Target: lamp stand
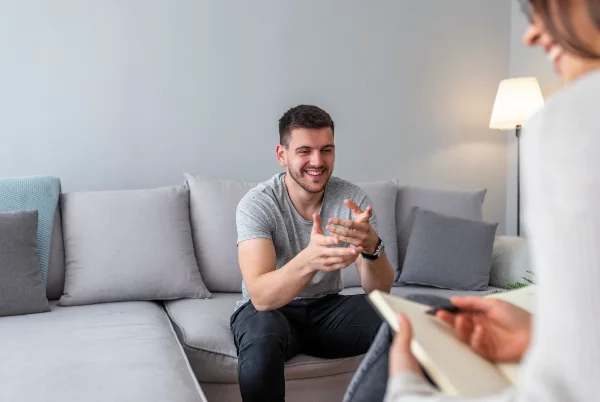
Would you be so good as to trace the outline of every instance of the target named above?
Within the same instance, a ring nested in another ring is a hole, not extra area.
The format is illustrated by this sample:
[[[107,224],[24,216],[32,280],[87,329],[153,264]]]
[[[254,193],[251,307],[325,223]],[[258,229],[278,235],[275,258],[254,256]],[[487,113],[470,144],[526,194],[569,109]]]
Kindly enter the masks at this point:
[[[521,128],[521,124],[516,126],[517,150],[517,236],[520,236],[520,227],[521,223],[520,210],[521,197],[520,190],[520,146]]]

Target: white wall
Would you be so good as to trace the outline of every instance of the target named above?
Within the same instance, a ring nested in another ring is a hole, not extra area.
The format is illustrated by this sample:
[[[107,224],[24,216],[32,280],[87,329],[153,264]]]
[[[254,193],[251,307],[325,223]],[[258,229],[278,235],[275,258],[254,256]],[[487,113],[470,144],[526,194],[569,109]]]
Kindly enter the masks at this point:
[[[550,97],[553,93],[561,88],[561,82],[558,76],[554,71],[552,64],[548,59],[543,49],[527,47],[523,42],[523,36],[528,24],[527,20],[520,10],[517,1],[512,1],[511,22],[510,67],[510,77],[537,77],[542,91],[545,98]],[[509,139],[507,158],[507,190],[506,233],[511,234],[516,234],[517,210],[517,142],[513,131],[506,133]],[[521,209],[521,220],[523,223],[525,205],[522,200]],[[524,234],[526,228],[521,224],[521,234]],[[523,165],[521,171],[521,178],[525,169]],[[521,196],[523,200],[523,186]]]
[[[507,76],[509,62],[510,0],[295,0],[234,1],[230,0],[29,0],[3,0],[0,21],[0,176],[47,174],[61,176],[64,191],[139,188],[181,183],[183,170],[225,179],[264,180],[279,170],[274,151],[278,140],[277,120],[286,109],[299,103],[319,104],[331,113],[337,125],[337,175],[352,180],[399,179],[408,184],[456,188],[488,188],[484,218],[500,223],[498,234],[504,231],[506,195],[506,136],[487,127],[498,82]]]

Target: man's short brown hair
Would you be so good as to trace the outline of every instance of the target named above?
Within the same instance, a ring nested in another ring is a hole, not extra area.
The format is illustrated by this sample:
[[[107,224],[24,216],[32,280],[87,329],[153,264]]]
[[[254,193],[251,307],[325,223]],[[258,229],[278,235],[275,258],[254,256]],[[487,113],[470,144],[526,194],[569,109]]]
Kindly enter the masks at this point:
[[[287,148],[289,145],[289,137],[293,129],[298,128],[320,129],[329,127],[334,133],[334,123],[329,114],[319,107],[311,105],[300,105],[286,111],[279,121],[280,144],[285,146]]]

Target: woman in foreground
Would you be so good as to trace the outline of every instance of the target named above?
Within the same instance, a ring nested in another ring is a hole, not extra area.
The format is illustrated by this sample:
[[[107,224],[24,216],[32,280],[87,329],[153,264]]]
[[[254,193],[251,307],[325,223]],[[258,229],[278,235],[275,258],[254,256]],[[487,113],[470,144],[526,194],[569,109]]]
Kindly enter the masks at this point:
[[[600,397],[597,382],[600,378],[600,0],[521,0],[523,9],[531,22],[523,38],[527,45],[542,47],[566,85],[562,91],[554,95],[528,124],[523,133],[524,173],[528,235],[534,270],[538,279],[535,316],[500,300],[477,298],[452,298],[454,305],[476,312],[467,314],[440,313],[438,317],[454,327],[458,336],[480,354],[493,361],[522,361],[520,387],[484,399],[490,401],[599,401]],[[387,353],[389,342],[388,335],[381,331],[350,385],[345,401],[381,400],[376,388],[385,393],[385,401],[458,401],[462,399],[440,394],[426,379],[417,361],[410,350],[411,327],[405,316],[399,316],[400,328],[389,350],[389,378],[387,385],[379,386],[369,373],[371,366],[381,365],[382,350]]]

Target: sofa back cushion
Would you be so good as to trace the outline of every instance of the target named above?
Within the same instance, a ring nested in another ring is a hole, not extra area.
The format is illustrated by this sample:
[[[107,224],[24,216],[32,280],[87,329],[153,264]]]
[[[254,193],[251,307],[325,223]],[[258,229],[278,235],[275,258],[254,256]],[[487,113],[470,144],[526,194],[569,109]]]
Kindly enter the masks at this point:
[[[434,212],[460,218],[482,221],[483,217],[482,207],[488,189],[472,190],[453,190],[402,186],[396,181],[398,185],[398,194],[396,202],[396,226],[398,238],[398,262],[399,268],[394,279],[398,280],[405,259],[414,219],[415,207],[419,207]]]
[[[257,185],[257,183],[221,180],[214,180],[188,174],[185,174],[185,185],[190,191],[190,215],[195,253],[201,275],[209,291],[220,292],[242,292],[242,277],[238,262],[237,243],[236,209],[239,202],[248,191]]]
[[[59,204],[55,214],[51,239],[50,251],[48,268],[46,294],[48,300],[57,300],[62,296],[64,288],[65,269],[64,246],[62,228],[62,222],[60,210],[60,206]]]
[[[196,257],[203,280],[210,292],[241,292],[242,277],[238,262],[237,245],[236,208],[243,196],[259,183],[209,179],[185,173],[185,184],[190,190],[190,212]],[[391,182],[367,182],[357,183],[369,196],[373,203],[373,208],[378,218],[378,231],[385,244],[388,257],[393,266],[397,269],[397,253],[395,213],[397,190],[396,183]],[[342,271],[342,279],[345,287],[361,286],[355,264]]]
[[[189,191],[180,185],[158,189],[69,193],[61,195],[66,265],[65,290],[58,304],[66,306],[121,301],[148,300],[165,300],[185,298],[205,298],[210,296],[202,281],[194,254],[189,216]]]
[[[373,204],[373,210],[377,217],[378,233],[384,244],[386,255],[395,271],[398,269],[398,259],[397,236],[395,214],[395,210],[397,195],[397,186],[395,182],[373,181],[375,182],[356,182],[355,184],[362,188],[366,192]],[[341,274],[344,287],[355,287],[361,285],[356,266],[357,265],[354,264],[342,270]]]

